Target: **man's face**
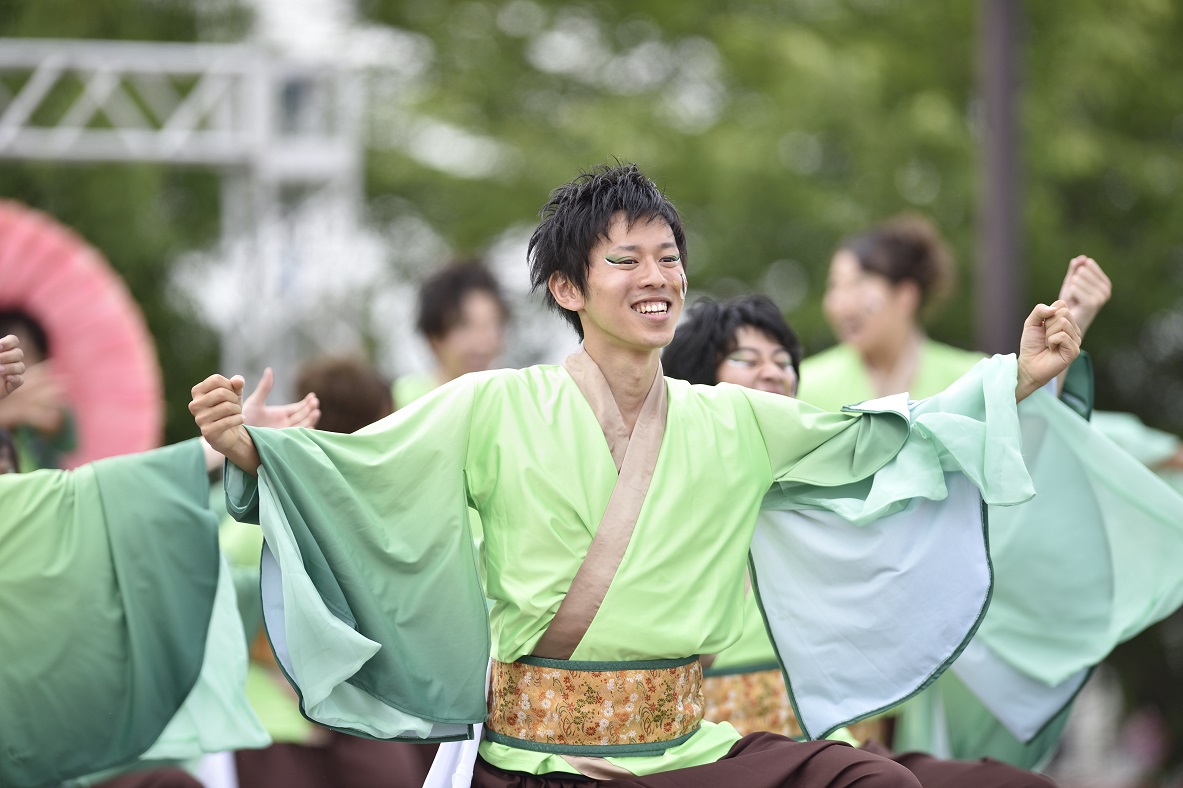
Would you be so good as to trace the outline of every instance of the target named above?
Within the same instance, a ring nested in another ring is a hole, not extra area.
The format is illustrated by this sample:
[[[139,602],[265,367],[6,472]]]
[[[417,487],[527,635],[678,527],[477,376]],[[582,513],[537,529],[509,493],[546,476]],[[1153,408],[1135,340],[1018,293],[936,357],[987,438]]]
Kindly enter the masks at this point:
[[[681,257],[672,230],[663,219],[643,220],[630,227],[619,213],[610,224],[607,236],[591,249],[586,292],[577,297],[580,302],[576,307],[582,322],[587,347],[613,348],[647,353],[657,351],[671,342],[683,304],[684,272]]]
[[[502,353],[504,333],[504,316],[498,301],[486,291],[474,290],[466,295],[461,304],[457,322],[443,337],[430,340],[430,345],[440,367],[450,379],[467,373],[488,370]]]
[[[719,365],[716,371],[716,380],[781,395],[796,396],[797,376],[793,368],[790,352],[769,335],[754,327],[745,325],[736,331],[736,348]]]

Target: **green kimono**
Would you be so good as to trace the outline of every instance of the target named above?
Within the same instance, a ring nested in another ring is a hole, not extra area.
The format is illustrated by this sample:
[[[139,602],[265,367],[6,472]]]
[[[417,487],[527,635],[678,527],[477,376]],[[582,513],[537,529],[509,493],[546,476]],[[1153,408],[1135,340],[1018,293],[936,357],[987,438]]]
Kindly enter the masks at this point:
[[[221,565],[216,538],[216,519],[208,508],[208,487],[202,451],[196,440],[154,451],[99,461],[69,472],[48,470],[0,477],[0,545],[0,743],[0,785],[41,786],[128,763],[136,759],[184,759],[228,748],[265,745],[267,740],[240,695],[246,657],[229,577]]]
[[[485,679],[488,656],[508,663],[529,654],[543,634],[581,564],[619,476],[603,432],[579,388],[562,367],[544,367],[466,375],[355,435],[251,429],[262,463],[257,481],[228,466],[228,508],[237,518],[261,522],[266,540],[262,584],[267,628],[281,665],[300,692],[304,714],[324,724],[379,738],[453,740],[467,738],[486,715]],[[668,417],[651,486],[615,578],[572,660],[672,659],[723,651],[743,632],[744,569],[761,506],[863,524],[912,508],[912,498],[943,501],[956,486],[962,511],[980,511],[980,499],[1005,506],[1029,499],[1032,490],[1021,459],[1014,403],[1015,361],[1001,356],[984,363],[956,387],[910,409],[895,403],[868,404],[867,413],[824,413],[791,399],[732,386],[698,387],[667,379]],[[892,650],[860,649],[854,657],[786,664],[806,723],[815,736],[901,699],[937,675],[973,634],[990,591],[981,522],[965,531],[979,546],[978,568],[960,600],[937,612],[929,664],[893,659]],[[739,737],[731,726],[704,723],[689,739],[659,754],[607,759],[641,775],[710,762],[724,755]],[[576,770],[560,756],[483,741],[480,754],[500,768],[535,773]],[[796,605],[761,597],[786,654]],[[466,514],[469,504],[480,513],[486,534],[482,553],[474,549]],[[755,567],[754,586],[774,581],[776,546],[761,551],[774,563]],[[848,692],[851,660],[858,663],[866,698]],[[828,610],[839,626],[850,610]],[[899,644],[924,638],[895,633]]]

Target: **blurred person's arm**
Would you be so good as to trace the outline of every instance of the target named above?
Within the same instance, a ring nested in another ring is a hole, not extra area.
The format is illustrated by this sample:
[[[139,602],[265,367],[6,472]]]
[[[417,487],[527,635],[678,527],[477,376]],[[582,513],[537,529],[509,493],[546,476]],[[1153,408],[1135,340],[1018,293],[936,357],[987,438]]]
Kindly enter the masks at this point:
[[[213,375],[193,388],[191,402],[189,408],[202,432],[206,453],[207,465],[220,463],[219,457],[211,455],[211,451],[224,456],[238,467],[252,475],[256,475],[260,461],[252,439],[246,429],[246,425],[275,428],[303,426],[313,428],[320,418],[319,403],[314,393],[310,393],[298,402],[276,406],[267,406],[265,401],[274,383],[272,371],[268,368],[254,391],[244,402],[241,397],[245,382],[241,375],[228,379],[221,375]]]
[[[67,424],[67,402],[64,389],[54,376],[49,362],[43,362],[23,370],[23,382],[19,391],[12,391],[0,404],[0,426],[9,429],[24,425],[46,436],[56,436]]]

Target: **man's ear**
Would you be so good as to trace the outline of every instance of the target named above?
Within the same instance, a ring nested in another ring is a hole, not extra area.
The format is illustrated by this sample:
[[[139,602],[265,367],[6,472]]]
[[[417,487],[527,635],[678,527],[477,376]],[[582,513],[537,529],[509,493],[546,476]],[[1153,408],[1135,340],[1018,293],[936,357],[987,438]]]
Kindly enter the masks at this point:
[[[552,273],[548,280],[548,289],[560,307],[572,312],[578,312],[583,309],[585,302],[584,294],[563,274],[557,271]]]

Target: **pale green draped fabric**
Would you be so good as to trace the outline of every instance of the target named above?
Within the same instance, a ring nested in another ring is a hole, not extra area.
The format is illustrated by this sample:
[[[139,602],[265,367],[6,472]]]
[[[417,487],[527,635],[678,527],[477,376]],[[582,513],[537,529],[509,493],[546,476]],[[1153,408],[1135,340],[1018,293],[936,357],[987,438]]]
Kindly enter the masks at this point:
[[[233,598],[220,570],[215,517],[208,509],[208,486],[200,444],[193,441],[154,451],[104,460],[74,470],[0,476],[0,545],[0,719],[0,785],[39,786],[131,762],[157,743],[153,756],[185,757],[228,746],[257,746],[267,741],[240,697],[245,654]]]

